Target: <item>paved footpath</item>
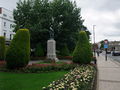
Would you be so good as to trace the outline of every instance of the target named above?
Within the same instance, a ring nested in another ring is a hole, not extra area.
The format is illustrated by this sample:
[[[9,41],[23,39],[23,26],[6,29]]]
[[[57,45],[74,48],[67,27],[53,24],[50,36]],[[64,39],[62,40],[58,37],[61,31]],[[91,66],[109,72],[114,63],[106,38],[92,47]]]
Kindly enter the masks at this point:
[[[101,55],[98,57],[97,58],[98,75],[98,81],[97,90],[120,90],[120,63],[117,62],[112,60],[113,59],[109,58],[107,59],[109,60],[105,61],[105,57]]]

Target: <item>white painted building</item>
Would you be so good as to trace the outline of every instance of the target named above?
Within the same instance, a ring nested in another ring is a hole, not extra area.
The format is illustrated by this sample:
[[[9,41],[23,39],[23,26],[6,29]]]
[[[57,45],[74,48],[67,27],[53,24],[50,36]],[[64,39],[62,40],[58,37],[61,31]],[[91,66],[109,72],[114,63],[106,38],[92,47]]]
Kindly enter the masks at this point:
[[[14,27],[13,29],[14,21],[13,16],[13,12],[10,11],[2,7],[0,7],[0,36],[5,36],[6,41],[10,41],[13,37],[14,33],[13,31]]]

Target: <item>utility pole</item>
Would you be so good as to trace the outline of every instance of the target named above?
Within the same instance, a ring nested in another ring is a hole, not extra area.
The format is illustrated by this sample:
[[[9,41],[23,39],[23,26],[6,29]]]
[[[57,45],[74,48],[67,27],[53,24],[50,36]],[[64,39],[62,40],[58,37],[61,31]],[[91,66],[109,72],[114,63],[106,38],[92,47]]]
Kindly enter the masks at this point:
[[[95,26],[97,25],[93,25],[93,45],[94,53],[94,57],[96,57],[95,50]]]

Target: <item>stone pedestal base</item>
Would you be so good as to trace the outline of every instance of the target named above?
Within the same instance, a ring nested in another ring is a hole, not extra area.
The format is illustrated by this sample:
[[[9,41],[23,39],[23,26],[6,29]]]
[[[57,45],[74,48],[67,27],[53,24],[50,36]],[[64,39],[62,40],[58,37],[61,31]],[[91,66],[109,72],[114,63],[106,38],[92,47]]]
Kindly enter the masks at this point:
[[[54,60],[57,62],[58,60],[56,56],[56,43],[54,39],[51,39],[47,41],[47,59]]]

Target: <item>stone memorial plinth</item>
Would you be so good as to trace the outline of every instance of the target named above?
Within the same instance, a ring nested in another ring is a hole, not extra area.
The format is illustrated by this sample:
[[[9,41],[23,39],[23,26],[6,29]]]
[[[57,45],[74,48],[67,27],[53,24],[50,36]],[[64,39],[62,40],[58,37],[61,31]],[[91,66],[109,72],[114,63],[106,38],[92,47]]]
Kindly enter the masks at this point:
[[[51,39],[47,41],[47,59],[58,61],[57,57],[56,56],[56,43],[54,39]]]

